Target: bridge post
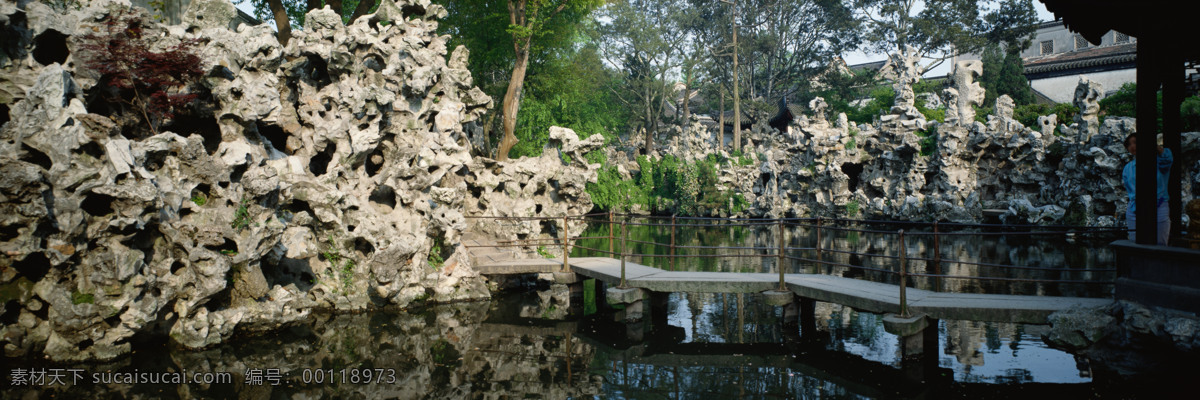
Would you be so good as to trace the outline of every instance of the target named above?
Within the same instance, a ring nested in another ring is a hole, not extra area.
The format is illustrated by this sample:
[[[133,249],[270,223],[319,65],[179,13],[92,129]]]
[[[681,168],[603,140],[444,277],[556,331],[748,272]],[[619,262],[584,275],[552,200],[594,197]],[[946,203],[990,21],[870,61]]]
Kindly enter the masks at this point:
[[[563,251],[563,260],[561,272],[570,272],[569,265],[569,238],[568,217],[564,214],[563,221],[563,237],[562,241]]]
[[[626,267],[627,245],[627,227],[626,222],[622,219],[621,225],[623,238],[622,247],[622,252],[620,256],[621,264],[621,277],[619,285],[620,288],[626,288]]]
[[[675,270],[675,257],[676,235],[675,228],[676,220],[676,216],[674,213],[671,217],[670,238],[670,270],[673,271]]]
[[[779,241],[778,258],[777,267],[779,271],[779,284],[778,291],[786,291],[785,282],[784,262],[786,258],[785,251],[786,233],[782,217],[778,221]]]
[[[817,273],[818,269],[824,269],[822,257],[821,242],[821,217],[817,217],[815,231],[816,229],[816,245],[815,243],[816,257],[817,265],[814,266],[814,273]]]
[[[610,256],[614,254],[614,244],[615,240],[614,229],[614,218],[613,220],[614,212],[610,209],[608,213],[608,217],[609,233],[608,237],[609,241],[609,254]]]
[[[900,312],[900,316],[906,318],[909,316],[907,308],[906,297],[906,280],[907,276],[906,269],[906,246],[904,230],[902,228],[899,232],[900,251],[899,262],[899,290]]]
[[[938,221],[935,220],[933,226],[934,235],[933,258],[933,266],[934,274],[941,275],[940,254],[940,234],[938,226]],[[940,278],[935,278],[933,287],[935,291],[939,291],[941,280]]]

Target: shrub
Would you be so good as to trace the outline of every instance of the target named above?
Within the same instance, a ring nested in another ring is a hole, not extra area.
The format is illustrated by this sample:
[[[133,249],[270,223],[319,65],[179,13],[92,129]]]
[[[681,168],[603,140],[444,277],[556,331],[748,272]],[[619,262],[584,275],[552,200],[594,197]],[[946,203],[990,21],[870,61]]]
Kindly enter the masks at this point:
[[[161,51],[152,51],[150,36],[146,30],[147,23],[138,15],[127,12],[117,12],[105,21],[105,29],[99,34],[89,34],[82,37],[81,48],[86,51],[82,57],[84,67],[95,71],[101,76],[98,80],[101,92],[110,104],[128,105],[134,108],[137,118],[147,125],[152,133],[156,133],[163,120],[172,118],[175,112],[196,98],[196,94],[183,92],[184,88],[199,82],[204,73],[200,66],[201,62],[194,49],[199,42],[193,39],[184,40]]]

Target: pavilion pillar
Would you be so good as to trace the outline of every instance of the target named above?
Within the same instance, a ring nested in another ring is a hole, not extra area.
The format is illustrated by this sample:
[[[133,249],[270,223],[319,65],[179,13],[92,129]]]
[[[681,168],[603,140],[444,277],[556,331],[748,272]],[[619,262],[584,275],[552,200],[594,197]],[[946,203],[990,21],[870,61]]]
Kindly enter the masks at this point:
[[[1182,182],[1183,156],[1181,141],[1182,124],[1181,113],[1181,106],[1183,101],[1186,73],[1183,58],[1179,52],[1170,52],[1164,51],[1160,53],[1163,86],[1163,124],[1164,146],[1171,151],[1174,161],[1169,174],[1168,190],[1170,217],[1170,238],[1175,239],[1182,238],[1183,225],[1182,220]]]
[[[1136,101],[1136,139],[1138,147],[1134,156],[1137,161],[1135,173],[1136,185],[1135,189],[1136,199],[1136,243],[1147,245],[1156,244],[1157,219],[1156,214],[1156,169],[1157,147],[1157,93],[1161,83],[1159,71],[1161,50],[1159,41],[1153,26],[1158,21],[1152,21],[1147,17],[1142,17],[1139,22],[1141,35],[1138,39],[1136,80],[1137,78]]]

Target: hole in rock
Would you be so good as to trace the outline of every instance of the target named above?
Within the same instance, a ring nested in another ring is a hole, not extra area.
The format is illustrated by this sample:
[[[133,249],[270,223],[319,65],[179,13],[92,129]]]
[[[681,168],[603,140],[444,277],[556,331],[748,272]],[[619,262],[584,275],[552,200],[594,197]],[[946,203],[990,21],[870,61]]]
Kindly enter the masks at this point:
[[[205,246],[210,249],[226,255],[232,255],[238,253],[238,247],[236,242],[228,239],[229,238],[224,238],[222,244],[217,246]]]
[[[9,121],[10,119],[9,106],[6,104],[0,103],[0,126]]]
[[[374,253],[375,249],[373,245],[363,237],[357,237],[354,242],[354,248],[364,256],[369,256]]]
[[[318,89],[320,89],[331,83],[327,62],[323,59],[313,54],[306,54],[307,62],[305,65],[303,70],[306,77],[310,79],[316,84]]]
[[[94,142],[87,142],[75,150],[79,154],[85,154],[92,157],[92,158],[99,159],[105,155],[105,151],[103,149],[98,143]]]
[[[396,195],[394,190],[392,187],[385,185],[381,185],[372,192],[368,200],[377,204],[385,205],[393,209],[396,207]]]
[[[114,212],[112,204],[115,200],[115,198],[111,196],[99,193],[92,192],[85,197],[81,203],[80,207],[86,213],[93,216],[103,216],[108,215]]]
[[[0,242],[4,242],[9,241],[19,236],[20,225],[12,224],[14,225],[8,225],[0,226]]]
[[[88,338],[81,341],[77,344],[77,348],[80,350],[84,350],[91,347],[94,343],[92,339]]]
[[[287,148],[287,139],[291,136],[280,127],[274,124],[265,124],[260,121],[255,121],[258,131],[274,148],[287,155],[292,155],[292,150]]]
[[[859,180],[864,168],[863,164],[853,163],[844,163],[841,167],[842,172],[846,174],[849,178],[848,185],[848,190],[851,192],[855,192],[859,184]]]
[[[48,171],[52,166],[52,160],[44,153],[27,145],[22,144],[23,153],[20,158],[20,160],[37,165]]]
[[[13,263],[12,266],[19,274],[25,276],[31,281],[35,283],[43,279],[50,269],[50,263],[43,253],[38,252],[30,254],[20,261]]]
[[[367,162],[365,164],[365,170],[367,173],[368,177],[373,177],[379,172],[383,165],[385,161],[381,151],[377,149],[367,158]]]
[[[236,78],[235,74],[228,68],[222,65],[216,65],[209,71],[208,77],[222,78],[228,80],[232,81]],[[235,91],[234,94],[235,98],[240,98],[240,92]]]
[[[379,55],[372,54],[365,57],[363,61],[363,65],[367,68],[372,70],[376,72],[380,72],[386,67],[386,63],[384,61]]]
[[[0,323],[6,325],[11,325],[17,323],[22,308],[19,302],[14,299],[5,303],[2,314],[0,312]]]
[[[52,29],[48,29],[34,38],[34,47],[33,54],[34,60],[43,65],[48,65],[53,63],[57,63],[61,64],[65,62],[70,53],[66,44],[67,36],[62,33]]]
[[[315,283],[315,275],[312,270],[308,259],[294,259],[286,257],[282,257],[276,262],[271,262],[264,258],[261,269],[268,286],[273,288],[275,285],[284,286],[291,284],[295,284],[298,289],[303,292],[307,292]]]
[[[316,176],[323,176],[327,171],[328,166],[332,159],[332,158],[336,151],[336,143],[329,143],[325,148],[325,149],[319,152],[310,159],[309,170]]]
[[[234,167],[230,174],[230,182],[237,183],[241,180],[243,176],[248,169],[249,165],[247,164],[242,164]]]
[[[170,271],[172,275],[178,275],[185,267],[184,263],[178,260],[177,260],[172,263],[172,264],[170,268]]]
[[[193,134],[198,134],[202,137],[205,150],[209,155],[215,154],[222,141],[222,137],[219,126],[216,119],[210,115],[195,115],[192,113],[176,114],[163,128],[163,130],[170,130],[184,137],[187,137]]]

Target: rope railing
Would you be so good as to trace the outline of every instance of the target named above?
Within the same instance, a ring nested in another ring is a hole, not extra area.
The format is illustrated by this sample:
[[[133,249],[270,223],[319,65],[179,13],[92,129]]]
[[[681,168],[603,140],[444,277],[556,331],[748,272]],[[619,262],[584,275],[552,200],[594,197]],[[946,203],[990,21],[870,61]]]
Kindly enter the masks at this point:
[[[899,276],[901,314],[907,314],[906,290],[908,278],[949,279],[987,281],[1069,284],[1113,284],[1112,280],[1080,280],[948,275],[941,272],[944,265],[966,265],[1000,269],[1070,273],[1114,273],[1114,268],[1080,269],[1017,265],[947,259],[941,257],[940,237],[985,236],[1075,236],[1124,233],[1129,230],[1062,225],[1016,225],[858,220],[835,218],[779,218],[773,219],[655,216],[647,216],[609,212],[557,217],[504,217],[466,216],[470,219],[489,219],[503,221],[561,221],[562,236],[558,238],[541,238],[499,241],[494,245],[465,247],[522,247],[545,246],[562,247],[563,271],[569,271],[569,255],[571,248],[618,257],[621,262],[621,288],[626,285],[625,268],[628,257],[643,259],[669,258],[670,269],[675,270],[675,259],[704,258],[775,258],[779,274],[779,290],[785,290],[785,264],[797,262],[828,267],[839,267]],[[773,247],[757,246],[719,246],[685,245],[677,243],[677,228],[725,229],[747,227],[772,229],[778,233],[778,245]],[[871,234],[897,236],[899,254],[868,253],[828,248],[823,239],[829,232]],[[893,260],[897,266],[895,270],[856,265],[827,260],[826,256],[848,256]],[[571,221],[608,225],[608,236],[571,236],[567,234]],[[669,228],[669,243],[628,238],[628,229],[632,227],[654,227],[656,234],[662,234],[662,228]],[[909,239],[914,236],[932,241],[933,257],[909,256]],[[815,247],[788,247],[788,233],[797,229],[806,230],[808,239],[815,235]],[[928,226],[932,231],[881,230],[837,225],[847,223],[857,225],[875,225]],[[629,248],[629,243],[654,248],[666,248],[665,254],[635,252]],[[608,240],[608,250],[584,246],[578,242],[586,240]],[[910,262],[923,262],[926,269],[933,268],[933,273],[908,272]],[[677,250],[694,251],[737,251],[732,254],[676,254]],[[792,256],[789,252],[815,252],[814,258]],[[1005,229],[1007,232],[985,232],[981,229]],[[947,226],[961,229],[953,232],[941,231]],[[621,232],[619,238],[615,231],[618,225]],[[619,239],[621,249],[617,252],[616,243]],[[652,222],[669,219],[670,223]],[[651,222],[634,222],[635,218]],[[706,221],[710,223],[697,223],[693,221]],[[608,219],[596,219],[598,215]]]

